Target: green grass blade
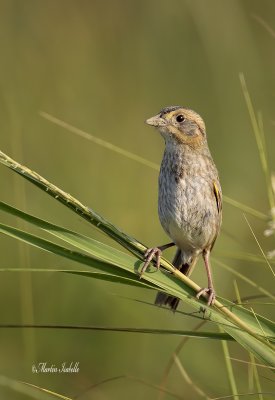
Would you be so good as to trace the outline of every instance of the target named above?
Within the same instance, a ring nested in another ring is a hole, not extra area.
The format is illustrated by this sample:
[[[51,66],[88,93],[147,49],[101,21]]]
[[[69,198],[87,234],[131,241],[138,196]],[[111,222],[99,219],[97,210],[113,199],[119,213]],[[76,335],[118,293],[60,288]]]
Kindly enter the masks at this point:
[[[61,269],[41,268],[0,268],[0,272],[11,272],[22,273],[26,272],[41,273],[63,273],[77,275],[100,280],[105,281],[124,284],[128,285],[133,286],[151,289],[159,289],[152,284],[149,284],[145,282],[140,280],[136,280],[129,277],[109,273],[95,272],[90,271]]]
[[[225,195],[223,195],[223,201],[238,209],[251,215],[259,219],[267,221],[268,220],[268,216],[267,215],[244,204],[240,202]]]
[[[51,253],[64,257],[68,259],[99,270],[108,274],[132,280],[136,280],[137,285],[140,281],[139,277],[126,269],[113,263],[108,262],[100,260],[98,258],[86,255],[61,246],[52,242],[39,237],[35,235],[30,234],[21,230],[0,223],[0,232],[5,234],[11,237],[15,238],[33,246]],[[133,258],[132,268],[134,267],[135,259]]]
[[[91,326],[93,325],[70,325],[30,324],[0,324],[0,329],[37,329],[66,330],[92,331],[105,332],[122,332],[143,334],[164,335],[168,335],[184,337],[189,338],[208,339],[219,340],[234,341],[234,339],[229,335],[225,333],[221,333],[202,331],[201,332],[189,330],[181,330],[161,329],[145,328],[123,327]]]
[[[262,390],[261,386],[260,379],[258,372],[257,367],[255,363],[255,359],[254,355],[250,353],[250,358],[253,374],[255,382],[256,389],[259,393],[258,399],[260,400],[264,400],[264,398],[262,394],[261,395]]]
[[[23,177],[55,199],[73,211],[78,215],[119,243],[122,246],[134,254],[142,258],[146,248],[145,246],[119,229],[108,221],[102,217],[89,207],[85,206],[79,201],[72,196],[57,187],[35,172],[15,161],[0,151],[0,163],[11,169]]]
[[[177,367],[180,374],[183,379],[193,390],[199,397],[204,399],[207,400],[211,400],[211,399],[198,385],[194,383],[190,376],[187,372],[177,355],[174,354],[174,362]]]
[[[224,307],[230,308],[234,313],[237,316],[241,319],[246,321],[253,330],[259,334],[264,336],[268,336],[273,337],[275,330],[275,323],[272,321],[258,314],[256,314],[251,310],[249,310],[240,305],[231,302],[223,298],[223,303]]]
[[[261,286],[256,282],[237,271],[232,268],[226,264],[212,257],[212,260],[214,260],[216,264],[225,269],[229,271],[236,276],[250,285],[256,289],[261,293],[266,296],[272,299],[273,300],[275,300],[275,295],[274,295],[270,292]]]
[[[148,160],[141,157],[136,154],[121,148],[107,141],[97,137],[93,135],[69,124],[43,111],[38,112],[42,117],[55,124],[75,134],[102,147],[112,151],[118,154],[128,158],[141,164],[149,167],[156,170],[159,170],[159,166],[156,164]]]
[[[262,120],[258,121],[246,83],[244,76],[241,72],[240,76],[240,80],[243,93],[249,114],[258,149],[259,154],[261,163],[265,178],[268,196],[270,207],[270,209],[274,208],[275,204],[273,193],[271,185],[271,177],[268,165],[267,156],[265,149],[264,135],[262,127]]]
[[[247,261],[257,263],[266,263],[265,258],[261,256],[252,253],[242,252],[234,252],[218,251],[220,252],[216,252],[219,257],[227,258],[229,259],[233,259],[241,261]],[[269,263],[274,265],[275,263],[275,259],[269,259]]]
[[[51,400],[55,399],[68,400],[73,400],[73,399],[55,392],[46,389],[29,383],[19,381],[0,375],[0,386],[8,388],[13,391],[27,396],[31,399],[40,400]]]
[[[90,256],[61,246],[52,242],[10,226],[0,224],[0,232],[4,233],[9,236],[41,249],[91,267],[97,268],[101,272],[105,272],[128,278],[140,282],[140,277],[137,270],[141,263],[138,259],[123,253],[120,254],[125,255],[124,261],[121,265],[114,262],[106,262],[98,258],[102,253],[102,259],[106,258],[104,252],[107,246],[105,245],[99,246],[100,242],[96,242],[96,257],[92,254],[92,250],[90,247]],[[181,294],[182,297],[184,292],[187,301],[196,306],[197,310],[200,311],[201,303],[195,297],[195,292],[181,281],[181,283],[174,277],[164,273],[157,273],[156,269],[152,267],[149,267],[148,272],[152,272],[144,275],[143,280],[152,284],[153,283],[152,287],[157,287],[160,289],[175,293],[175,295]],[[182,287],[180,292],[178,288],[179,284]]]
[[[252,18],[253,18],[267,31],[272,38],[275,38],[275,32],[273,28],[268,24],[266,20],[265,21],[262,17],[258,16],[260,15],[252,14]]]
[[[222,347],[224,355],[226,368],[229,382],[233,396],[231,397],[235,400],[239,400],[237,386],[233,370],[232,364],[230,359],[229,350],[228,346],[226,341],[222,341]],[[220,327],[220,331],[222,334],[222,330]]]
[[[259,241],[254,232],[253,229],[245,215],[244,216],[245,220],[256,242],[258,247],[259,247],[261,253],[273,276],[274,277],[275,277],[275,273],[264,252],[261,245],[260,245]]]
[[[160,382],[160,386],[164,389],[167,385],[168,377],[174,365],[175,361],[175,356],[178,357],[181,352],[183,348],[189,340],[188,336],[181,339],[181,340],[178,344],[170,357],[166,366],[163,372],[162,377]],[[193,330],[194,331],[196,332],[208,321],[204,320],[197,324]],[[158,400],[162,400],[163,398],[163,394],[165,394],[161,391],[159,391]]]
[[[159,289],[156,285],[150,284],[142,280],[135,278],[123,276],[116,274],[105,273],[97,272],[82,271],[78,271],[74,270],[76,271],[66,271],[66,273],[77,275],[89,278],[101,280],[115,283],[119,283],[143,288],[152,289],[158,290]]]
[[[41,229],[75,247],[79,250],[87,253],[104,261],[114,263],[121,266],[132,266],[137,260],[132,256],[95,240],[89,237],[80,234],[73,231],[41,219],[20,210],[3,202],[0,201],[0,210],[1,210],[17,217]]]

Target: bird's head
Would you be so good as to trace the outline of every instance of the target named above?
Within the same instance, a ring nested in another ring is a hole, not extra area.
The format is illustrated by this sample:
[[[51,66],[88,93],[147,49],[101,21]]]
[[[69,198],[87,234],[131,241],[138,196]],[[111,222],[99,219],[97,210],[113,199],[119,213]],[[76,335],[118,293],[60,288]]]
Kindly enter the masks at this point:
[[[184,108],[180,106],[171,106],[164,108],[156,115],[146,120],[146,123],[157,128],[165,140],[166,144],[171,143],[185,144],[195,148],[203,147],[206,143],[206,133],[204,121],[197,113],[190,109]]]

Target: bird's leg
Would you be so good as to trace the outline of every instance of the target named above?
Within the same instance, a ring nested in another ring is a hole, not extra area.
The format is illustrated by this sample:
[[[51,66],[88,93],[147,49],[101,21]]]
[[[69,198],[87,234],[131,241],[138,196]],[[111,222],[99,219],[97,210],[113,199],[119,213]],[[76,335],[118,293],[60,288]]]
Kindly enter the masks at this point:
[[[172,241],[171,243],[170,243],[160,246],[152,248],[148,248],[145,253],[144,255],[145,261],[140,273],[140,277],[145,272],[153,258],[156,257],[156,266],[158,270],[160,267],[160,258],[164,250],[175,245]]]
[[[210,306],[214,303],[216,296],[214,289],[212,277],[210,261],[210,250],[204,250],[203,253],[203,257],[207,274],[208,284],[208,288],[204,288],[199,291],[196,296],[198,299],[201,295],[205,294],[208,294],[208,298],[207,305]]]

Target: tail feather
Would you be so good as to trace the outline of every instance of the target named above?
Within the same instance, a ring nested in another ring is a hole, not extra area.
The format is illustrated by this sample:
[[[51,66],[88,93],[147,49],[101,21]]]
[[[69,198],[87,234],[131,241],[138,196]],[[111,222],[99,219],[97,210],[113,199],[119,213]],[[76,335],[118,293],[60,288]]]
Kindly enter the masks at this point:
[[[176,311],[178,305],[180,300],[177,297],[171,296],[163,292],[158,292],[155,300],[155,304],[160,306],[165,305],[169,306],[173,311]],[[183,274],[188,276],[191,272],[194,263],[192,260],[190,263],[186,263],[182,264],[182,259],[181,250],[179,249],[178,248],[174,258],[172,262],[173,266],[180,270]]]

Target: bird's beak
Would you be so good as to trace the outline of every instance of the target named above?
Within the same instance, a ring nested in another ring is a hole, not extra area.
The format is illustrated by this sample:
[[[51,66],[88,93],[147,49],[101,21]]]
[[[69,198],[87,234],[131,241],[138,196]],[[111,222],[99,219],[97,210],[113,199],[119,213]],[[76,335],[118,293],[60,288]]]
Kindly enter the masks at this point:
[[[164,126],[166,125],[166,121],[159,115],[161,114],[157,114],[157,115],[150,118],[145,121],[146,123],[146,124],[156,127]]]

